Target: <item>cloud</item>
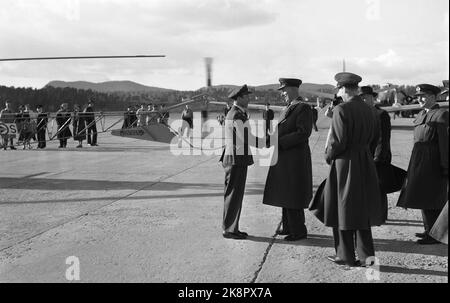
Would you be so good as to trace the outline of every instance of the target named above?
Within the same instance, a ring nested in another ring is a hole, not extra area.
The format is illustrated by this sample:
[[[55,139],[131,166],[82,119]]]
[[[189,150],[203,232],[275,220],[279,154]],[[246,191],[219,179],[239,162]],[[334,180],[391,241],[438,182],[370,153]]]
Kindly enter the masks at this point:
[[[390,49],[383,53],[372,58],[355,58],[350,60],[351,65],[354,71],[363,75],[367,82],[389,82],[396,81],[408,84],[413,84],[420,82],[436,83],[447,77],[448,73],[448,41],[442,41],[430,47],[429,45],[422,45],[412,49],[405,49],[398,51]]]
[[[215,0],[217,1],[205,0],[195,2],[185,0],[183,1],[165,1],[160,3],[151,9],[153,15],[163,16],[164,21],[168,24],[178,24],[180,28],[184,28],[184,30],[203,30],[207,31],[222,30],[232,30],[245,27],[263,25],[268,24],[276,20],[277,16],[274,12],[267,11],[262,8],[259,1]]]
[[[374,58],[356,58],[356,64],[362,68],[366,68],[375,65],[379,67],[380,66],[387,68],[392,68],[392,67],[401,65],[403,62],[403,60],[394,50],[390,49],[385,53],[379,55]]]

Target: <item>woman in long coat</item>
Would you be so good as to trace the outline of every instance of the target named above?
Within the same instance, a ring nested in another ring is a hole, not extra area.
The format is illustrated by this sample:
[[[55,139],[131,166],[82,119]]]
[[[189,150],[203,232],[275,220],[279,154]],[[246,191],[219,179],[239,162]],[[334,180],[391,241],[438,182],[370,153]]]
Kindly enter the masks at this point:
[[[424,110],[420,112],[414,122],[414,145],[408,169],[407,177],[403,188],[400,194],[397,206],[405,208],[418,209],[422,210],[425,232],[422,234],[415,234],[419,237],[424,239],[417,240],[419,244],[434,244],[439,242],[429,236],[430,230],[436,221],[448,198],[448,192],[447,188],[448,182],[448,151],[449,139],[448,135],[449,117],[448,111],[440,108],[436,101],[436,95],[440,92],[439,88],[432,85],[424,84],[417,86],[419,101]]]
[[[79,141],[79,145],[75,147],[77,148],[82,148],[82,144],[83,140],[86,140],[86,122],[82,112],[80,112],[80,106],[76,104],[74,107],[73,126],[73,130],[74,140]]]
[[[58,132],[57,136],[60,142],[59,148],[66,148],[67,146],[67,142],[68,138],[72,137],[72,134],[69,127],[70,127],[71,113],[67,111],[67,103],[63,103],[58,111],[56,116],[56,120],[58,128]]]

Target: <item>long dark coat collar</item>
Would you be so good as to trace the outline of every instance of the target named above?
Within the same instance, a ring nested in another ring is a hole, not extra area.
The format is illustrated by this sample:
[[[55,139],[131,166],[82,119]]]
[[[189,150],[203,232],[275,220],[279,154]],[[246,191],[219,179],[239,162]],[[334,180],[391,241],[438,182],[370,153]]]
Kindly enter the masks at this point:
[[[298,104],[300,104],[302,100],[301,97],[298,97],[298,98],[294,100],[287,106],[286,111],[283,118],[279,123],[280,123],[286,120],[290,113],[296,108]]]

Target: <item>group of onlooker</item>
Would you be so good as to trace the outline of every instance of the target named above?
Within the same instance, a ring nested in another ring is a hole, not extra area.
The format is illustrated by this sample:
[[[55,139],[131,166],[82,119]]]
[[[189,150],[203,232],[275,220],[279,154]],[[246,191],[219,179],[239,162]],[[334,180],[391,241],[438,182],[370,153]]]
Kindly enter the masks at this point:
[[[169,116],[169,112],[165,109],[165,105],[163,104],[159,106],[156,104],[141,104],[140,107],[131,105],[127,107],[127,110],[124,114],[124,122],[121,129],[143,126],[149,125],[153,123],[162,123],[168,125]]]
[[[0,122],[4,125],[1,146],[5,151],[8,147],[15,151],[14,138],[17,138],[17,145],[23,145],[23,149],[32,149],[31,141],[37,142],[37,148],[42,149],[46,147],[47,136],[50,141],[56,136],[60,143],[58,148],[66,148],[68,139],[72,137],[78,142],[77,148],[83,148],[82,142],[87,139],[89,146],[97,146],[97,134],[95,114],[93,107],[94,103],[90,100],[85,108],[82,112],[80,105],[75,104],[71,112],[68,108],[68,103],[61,104],[60,109],[57,111],[55,119],[52,121],[50,130],[48,126],[50,115],[44,112],[42,105],[36,106],[36,112],[32,112],[29,105],[19,105],[18,112],[14,112],[11,107],[11,103],[6,100],[4,109],[0,111]],[[54,121],[56,121],[57,127],[57,131],[53,137],[51,131],[54,126]],[[73,134],[69,127],[72,126]]]

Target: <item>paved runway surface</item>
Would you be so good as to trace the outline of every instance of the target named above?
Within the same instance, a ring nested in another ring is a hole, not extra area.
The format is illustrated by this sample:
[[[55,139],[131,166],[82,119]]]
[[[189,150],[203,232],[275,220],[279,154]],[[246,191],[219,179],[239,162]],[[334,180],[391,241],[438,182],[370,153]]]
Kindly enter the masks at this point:
[[[221,223],[223,207],[223,171],[216,155],[174,156],[164,144],[123,138],[102,134],[99,138],[100,147],[73,148],[76,144],[71,140],[68,150],[58,150],[54,142],[45,150],[0,151],[0,282],[66,282],[67,258],[75,255],[80,261],[80,282],[346,282],[368,282],[365,269],[349,269],[338,267],[325,259],[334,253],[331,229],[325,227],[306,210],[309,239],[292,243],[283,241],[275,232],[280,221],[281,210],[261,203],[268,168],[254,165],[249,170],[240,228],[250,234],[247,240],[240,241],[225,239],[221,237]],[[395,208],[398,193],[389,195],[389,220],[386,225],[373,229],[377,256],[380,261],[380,282],[448,282],[448,247],[444,245],[418,246],[414,241],[414,233],[423,231],[420,211]],[[392,120],[394,127],[392,135],[393,164],[406,169],[412,147],[411,119]],[[322,121],[319,132],[314,132],[310,140],[313,157],[314,187],[318,186],[328,173],[328,167],[322,158],[327,130],[326,121]]]

